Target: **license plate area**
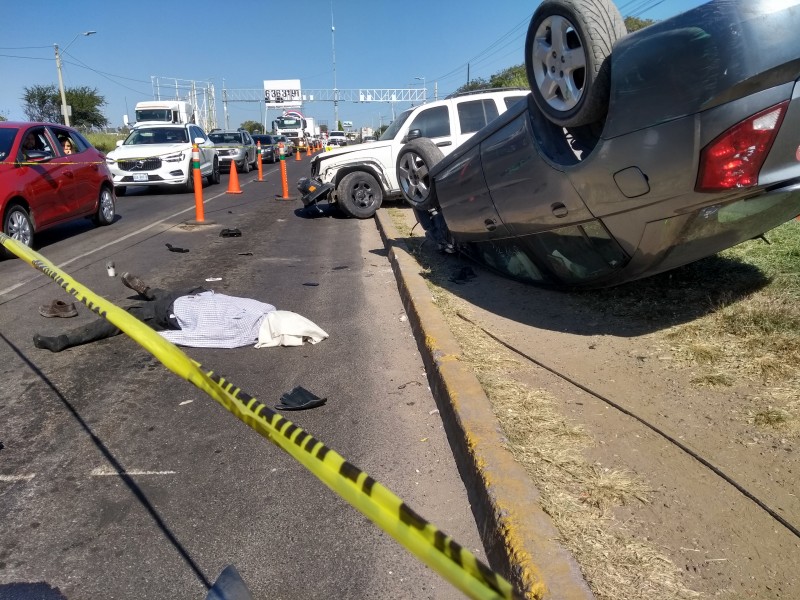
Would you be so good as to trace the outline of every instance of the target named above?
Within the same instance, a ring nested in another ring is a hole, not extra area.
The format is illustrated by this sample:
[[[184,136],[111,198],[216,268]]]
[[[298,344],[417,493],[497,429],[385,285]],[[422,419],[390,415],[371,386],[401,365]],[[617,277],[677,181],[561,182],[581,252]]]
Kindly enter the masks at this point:
[[[146,173],[137,173],[133,174],[133,181],[136,182],[147,182],[148,180],[148,174]]]

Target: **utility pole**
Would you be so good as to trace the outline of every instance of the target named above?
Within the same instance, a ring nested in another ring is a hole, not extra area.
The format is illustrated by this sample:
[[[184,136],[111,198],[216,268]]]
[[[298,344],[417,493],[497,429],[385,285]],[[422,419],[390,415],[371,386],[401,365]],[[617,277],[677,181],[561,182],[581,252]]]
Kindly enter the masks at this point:
[[[331,21],[332,43],[333,76],[334,90],[334,126],[333,130],[338,130],[339,117],[338,108],[338,92],[336,78],[335,42],[335,31],[333,11],[333,0],[331,0]]]
[[[67,104],[66,99],[65,90],[63,82],[61,57],[58,44],[54,44],[55,57],[58,75],[60,93],[62,102],[62,111],[64,118],[64,122],[66,126],[70,126],[69,114],[70,108]],[[64,52],[80,35],[89,36],[95,34],[97,31],[87,31],[76,35],[73,39],[64,49]]]
[[[61,57],[60,57],[58,44],[54,44],[56,64],[57,68],[60,93],[62,102],[61,111],[64,117],[64,122],[66,126],[70,126],[69,114],[69,108],[66,101],[65,90],[63,82]]]

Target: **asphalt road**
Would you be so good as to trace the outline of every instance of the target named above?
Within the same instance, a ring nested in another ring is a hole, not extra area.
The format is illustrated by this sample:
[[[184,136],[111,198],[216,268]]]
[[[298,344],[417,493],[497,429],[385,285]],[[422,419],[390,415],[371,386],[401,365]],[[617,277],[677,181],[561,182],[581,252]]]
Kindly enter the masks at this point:
[[[460,598],[460,594],[327,488],[290,457],[246,427],[206,395],[173,374],[131,340],[121,336],[54,354],[33,348],[32,333],[53,334],[93,319],[83,305],[75,319],[44,319],[36,308],[54,299],[71,300],[56,284],[18,259],[0,263],[0,597],[26,598],[26,591],[50,589],[55,599],[205,598],[206,588],[228,564],[235,564],[255,598]],[[333,212],[318,218],[301,217],[299,200],[281,201],[278,166],[264,165],[266,182],[256,182],[257,172],[239,176],[243,194],[227,194],[228,176],[218,185],[204,188],[206,225],[184,225],[195,216],[192,195],[138,190],[118,199],[118,221],[96,230],[88,222],[64,226],[39,236],[37,249],[83,284],[124,306],[134,294],[106,272],[106,261],[114,260],[117,272],[134,271],[154,286],[178,288],[203,285],[224,293],[255,298],[308,317],[331,335],[324,343],[296,348],[185,349],[190,356],[271,406],[282,393],[300,385],[329,400],[324,407],[285,415],[394,491],[419,512],[483,559],[484,555],[467,495],[457,471],[375,222],[346,219]],[[287,160],[291,194],[297,178],[308,172],[308,161]],[[241,238],[218,237],[222,228],[240,228]],[[168,252],[166,243],[191,250],[187,253]]]

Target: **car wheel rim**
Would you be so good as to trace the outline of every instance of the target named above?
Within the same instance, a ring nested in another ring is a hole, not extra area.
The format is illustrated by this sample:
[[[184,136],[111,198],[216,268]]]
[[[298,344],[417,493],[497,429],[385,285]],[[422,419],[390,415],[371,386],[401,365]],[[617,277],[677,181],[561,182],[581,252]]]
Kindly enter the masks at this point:
[[[412,200],[416,202],[420,202],[426,199],[429,193],[428,175],[429,175],[428,167],[420,156],[412,152],[408,152],[401,161],[399,177],[401,185],[405,194]]]
[[[106,222],[110,222],[114,216],[114,205],[112,196],[110,190],[105,189],[101,192],[100,205],[100,210],[102,214],[103,218]]]
[[[537,29],[531,53],[533,61],[536,85],[546,103],[555,110],[565,112],[574,108],[583,96],[587,65],[586,50],[575,26],[567,19],[557,14],[544,19]]]
[[[355,205],[360,208],[367,208],[374,204],[374,195],[369,185],[362,183],[360,183],[355,186],[353,193],[353,200]]]
[[[28,246],[31,246],[32,237],[32,233],[29,221],[24,214],[18,211],[14,211],[9,217],[8,226],[8,235],[12,238]]]

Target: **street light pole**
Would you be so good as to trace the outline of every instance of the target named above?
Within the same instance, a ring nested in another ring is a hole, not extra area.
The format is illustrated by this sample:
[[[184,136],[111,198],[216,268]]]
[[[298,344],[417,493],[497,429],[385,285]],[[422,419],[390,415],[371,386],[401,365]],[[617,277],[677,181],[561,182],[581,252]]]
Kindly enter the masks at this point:
[[[55,57],[58,75],[60,93],[62,104],[62,113],[64,117],[64,122],[66,126],[70,126],[69,113],[69,108],[66,101],[65,88],[64,88],[62,72],[62,63],[58,44],[54,44]],[[80,35],[89,36],[96,33],[96,31],[87,31],[76,35],[73,39],[64,49],[64,52]]]
[[[421,80],[423,83],[423,104],[425,104],[426,103],[427,95],[426,80],[424,76],[420,77],[415,77],[415,80]]]

